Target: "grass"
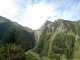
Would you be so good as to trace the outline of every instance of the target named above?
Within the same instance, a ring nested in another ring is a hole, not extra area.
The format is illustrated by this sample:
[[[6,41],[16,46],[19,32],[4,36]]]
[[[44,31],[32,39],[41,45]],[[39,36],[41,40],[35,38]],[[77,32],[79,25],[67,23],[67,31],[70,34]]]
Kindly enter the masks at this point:
[[[52,44],[55,37],[59,32],[60,31],[55,31],[53,35],[51,37],[49,43],[50,41],[49,45],[48,56],[50,56],[52,52]]]
[[[68,35],[76,35],[70,30],[68,33]]]
[[[29,52],[25,52],[26,55],[29,53],[34,56],[36,57],[34,58],[38,58],[36,59],[41,60],[39,56],[40,55],[36,53],[31,50],[27,51]]]
[[[35,56],[38,60],[41,60],[39,56],[40,55],[32,51],[31,54]]]
[[[60,60],[67,60],[65,55],[62,55],[60,58]]]
[[[80,60],[80,44],[77,40],[75,43],[74,49],[74,53],[73,58],[74,56],[73,60]]]
[[[50,59],[46,57],[42,57],[42,60],[50,60]]]

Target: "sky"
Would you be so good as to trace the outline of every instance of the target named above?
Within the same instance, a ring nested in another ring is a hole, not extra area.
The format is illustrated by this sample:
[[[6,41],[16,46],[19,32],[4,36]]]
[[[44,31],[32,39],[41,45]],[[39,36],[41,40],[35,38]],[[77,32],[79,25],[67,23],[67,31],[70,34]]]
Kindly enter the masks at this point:
[[[80,18],[80,0],[0,0],[0,16],[1,16],[5,17],[13,21],[17,22],[23,26],[31,28],[34,30],[35,30],[41,27],[42,24],[47,20],[54,22],[55,20],[60,19],[70,20],[72,21],[79,20]]]

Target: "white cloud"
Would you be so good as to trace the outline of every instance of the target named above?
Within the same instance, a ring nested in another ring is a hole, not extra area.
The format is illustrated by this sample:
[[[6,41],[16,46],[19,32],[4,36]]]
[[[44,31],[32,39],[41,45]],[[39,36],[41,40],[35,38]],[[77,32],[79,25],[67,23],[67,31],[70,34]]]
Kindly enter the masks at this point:
[[[47,19],[51,14],[52,12],[52,8],[48,5],[47,5],[42,2],[38,3],[40,4],[29,5],[25,7],[27,7],[26,13],[25,11],[24,14],[23,13],[21,24],[25,26],[29,26],[30,28],[35,29],[39,28]]]
[[[16,21],[15,18],[16,13],[17,15],[17,10],[18,10],[16,6],[14,5],[13,0],[1,0],[0,3],[0,15],[10,19],[14,21]]]
[[[61,0],[59,3],[58,0],[55,1],[58,1],[54,3],[56,4],[51,4],[56,7],[52,8],[56,10],[52,10],[56,13],[52,16],[51,14],[50,22],[51,21],[53,21],[59,19],[59,18],[68,20],[72,20],[72,21],[80,19],[79,15],[80,17],[80,11],[79,13],[80,9],[80,1],[71,1],[73,0],[69,1],[69,0],[62,2],[64,0]],[[68,4],[67,5],[67,3],[68,3]]]
[[[59,0],[61,1],[55,0],[0,0],[0,15],[1,15],[8,18],[13,21],[15,21],[24,26],[29,27],[33,29],[37,29],[48,19],[51,21],[53,21],[60,18],[65,19],[71,20],[75,20],[80,18],[80,11],[79,13],[80,9],[80,1],[76,0],[77,1],[73,0],[65,0],[67,1],[63,0]],[[18,19],[20,20],[17,20]]]

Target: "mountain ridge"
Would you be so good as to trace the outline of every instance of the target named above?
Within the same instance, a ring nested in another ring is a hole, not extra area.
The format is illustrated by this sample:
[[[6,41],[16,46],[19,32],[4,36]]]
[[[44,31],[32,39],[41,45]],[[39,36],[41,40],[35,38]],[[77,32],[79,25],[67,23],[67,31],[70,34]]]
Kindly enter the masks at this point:
[[[73,60],[77,59],[79,60],[80,58],[80,46],[79,48],[80,44],[80,20],[76,21],[72,21],[61,19],[56,20],[53,22],[47,20],[39,29],[35,30],[33,30],[27,27],[24,27],[19,24],[15,22],[13,22],[3,17],[0,17],[1,18],[0,22],[1,20],[0,25],[0,42],[5,43],[13,43],[13,42],[19,45],[21,45],[24,50],[27,51],[26,54],[27,59],[31,60],[35,59],[36,60],[36,59],[43,60],[48,58],[50,60],[65,60],[63,59],[68,60]],[[34,58],[29,58],[28,56],[32,56]],[[6,21],[2,21],[3,18]]]
[[[22,46],[23,49],[26,51],[34,47],[35,44],[35,38],[34,38],[34,35],[33,32],[30,31],[31,29],[26,27],[26,30],[25,27],[24,27],[19,24],[17,22],[14,22],[6,18],[0,16],[1,19],[0,19],[1,23],[0,23],[0,33],[1,35],[0,35],[0,42],[2,42],[2,44],[6,44],[6,43],[15,43]],[[25,46],[25,45],[28,45],[28,47]],[[29,42],[27,43],[27,42]],[[30,47],[30,46],[32,46]],[[4,21],[3,20],[4,20]],[[2,22],[3,21],[3,22]]]
[[[51,24],[47,23],[47,25],[44,23],[41,28],[36,32],[38,32],[37,35],[38,39],[36,40],[38,40],[36,46],[37,47],[33,49],[35,50],[31,50],[37,53],[43,58],[44,55],[47,59],[48,56],[50,59],[51,60],[55,60],[53,59],[57,60],[61,60],[60,59],[62,60],[61,56],[62,57],[65,56],[63,60],[66,59],[67,60],[73,60],[80,59],[80,56],[79,58],[80,54],[79,53],[80,49],[77,48],[79,48],[78,45],[80,45],[79,42],[80,44],[80,31],[79,33],[80,29],[80,21],[79,20],[77,21],[72,21],[60,19],[56,20],[55,21],[50,23]],[[77,55],[78,53],[79,55],[79,56]],[[42,29],[42,33],[41,31]]]

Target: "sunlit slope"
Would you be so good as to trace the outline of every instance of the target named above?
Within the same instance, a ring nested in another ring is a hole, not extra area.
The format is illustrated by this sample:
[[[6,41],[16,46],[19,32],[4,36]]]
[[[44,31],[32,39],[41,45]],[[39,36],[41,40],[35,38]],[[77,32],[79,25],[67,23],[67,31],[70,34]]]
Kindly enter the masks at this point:
[[[60,19],[57,20],[57,21],[50,23],[46,24],[48,25],[43,24],[45,25],[44,28],[46,29],[41,28],[39,29],[43,29],[43,32],[41,34],[37,42],[36,41],[36,45],[35,48],[31,51],[35,52],[41,56],[39,57],[43,60],[45,57],[50,59],[51,60],[73,60],[74,59],[75,60],[76,58],[79,59],[79,51],[80,51],[79,47],[80,43],[79,45],[80,40],[79,42],[80,38],[79,40],[80,34],[80,21],[71,21]]]

